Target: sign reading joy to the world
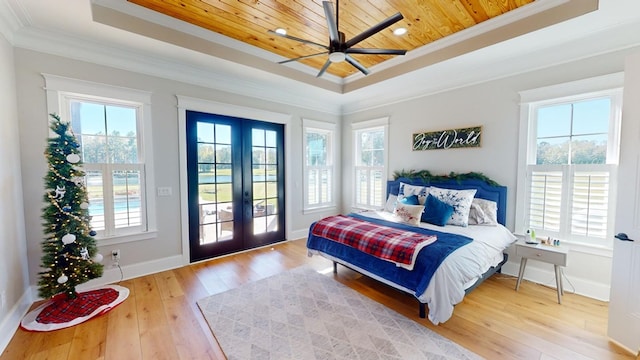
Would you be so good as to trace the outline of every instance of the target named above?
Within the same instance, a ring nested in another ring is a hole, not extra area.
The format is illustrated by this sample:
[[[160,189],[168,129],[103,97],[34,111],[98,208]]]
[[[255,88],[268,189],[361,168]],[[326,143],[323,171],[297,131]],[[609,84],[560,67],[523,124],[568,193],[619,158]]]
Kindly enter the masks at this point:
[[[477,127],[465,128],[430,132],[414,133],[413,136],[413,150],[423,150],[446,149],[458,148],[477,147],[481,145],[482,126]]]

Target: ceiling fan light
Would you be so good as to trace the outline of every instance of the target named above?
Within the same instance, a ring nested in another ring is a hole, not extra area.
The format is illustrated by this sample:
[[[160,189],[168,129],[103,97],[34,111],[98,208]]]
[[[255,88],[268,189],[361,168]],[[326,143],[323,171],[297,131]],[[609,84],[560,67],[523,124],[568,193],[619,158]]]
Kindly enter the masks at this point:
[[[278,28],[275,30],[275,34],[276,33],[280,35],[286,35],[287,33],[286,29],[282,28]]]
[[[333,63],[337,63],[345,61],[346,55],[344,52],[333,52],[329,54],[329,60]]]

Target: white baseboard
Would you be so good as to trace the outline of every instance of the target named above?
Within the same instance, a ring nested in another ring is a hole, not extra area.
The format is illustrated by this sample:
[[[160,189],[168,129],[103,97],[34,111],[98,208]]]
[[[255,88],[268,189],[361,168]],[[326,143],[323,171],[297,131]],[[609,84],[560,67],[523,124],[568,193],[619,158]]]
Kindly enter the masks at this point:
[[[93,288],[108,284],[116,283],[122,280],[130,279],[155,273],[177,268],[187,264],[184,264],[182,254],[146,262],[123,266],[119,269],[118,267],[105,267],[105,269],[102,277],[97,279],[92,280],[79,286],[77,290],[81,291],[85,289]]]
[[[609,301],[610,287],[608,284],[597,283],[587,279],[566,276],[563,272],[563,285],[565,292],[574,292],[577,294],[603,301]],[[549,265],[549,270],[527,266],[523,278],[530,281],[554,288],[556,288],[555,281],[555,274],[553,270],[553,266]],[[502,273],[517,277],[519,272],[519,264],[510,261],[502,266]]]
[[[288,237],[288,240],[294,240],[302,238],[307,238],[309,231],[309,230],[307,227],[306,229],[302,229],[294,230],[291,231]]]
[[[16,304],[11,308],[4,319],[0,323],[0,354],[2,354],[20,325],[21,320],[27,313],[33,302],[32,292],[31,289],[27,289]]]

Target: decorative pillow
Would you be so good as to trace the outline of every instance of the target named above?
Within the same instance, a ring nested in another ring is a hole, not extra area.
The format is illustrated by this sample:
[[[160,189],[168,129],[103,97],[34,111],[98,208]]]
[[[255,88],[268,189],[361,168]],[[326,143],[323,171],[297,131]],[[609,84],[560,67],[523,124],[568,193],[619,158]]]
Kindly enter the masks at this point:
[[[417,195],[409,195],[411,196],[407,196],[401,199],[400,202],[407,205],[420,205],[419,200]]]
[[[470,208],[468,224],[471,225],[490,225],[494,226],[497,225],[497,203],[493,201],[478,198],[474,198]]]
[[[429,194],[426,200],[425,204],[425,208],[420,221],[429,223],[440,226],[444,226],[448,221],[453,213],[454,207],[438,199],[434,195]]]
[[[429,192],[429,187],[425,186],[419,186],[407,184],[401,182],[400,185],[398,195],[398,201],[401,201],[405,197],[412,195],[416,195],[420,204],[424,204],[424,203]]]
[[[477,190],[475,189],[462,190],[446,189],[434,187],[430,187],[429,193],[438,199],[454,207],[454,211],[447,223],[453,225],[466,227],[468,223],[470,208]]]
[[[395,216],[402,222],[414,225],[419,225],[422,213],[425,207],[421,205],[407,205],[400,202],[396,202]]]
[[[394,213],[397,200],[397,195],[389,194],[387,201],[383,210],[392,213]]]

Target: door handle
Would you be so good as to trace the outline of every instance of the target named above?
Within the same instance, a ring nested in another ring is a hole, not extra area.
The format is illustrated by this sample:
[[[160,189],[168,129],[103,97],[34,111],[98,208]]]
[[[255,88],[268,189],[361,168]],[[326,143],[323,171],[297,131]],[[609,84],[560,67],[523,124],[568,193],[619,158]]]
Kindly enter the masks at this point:
[[[613,237],[623,241],[629,241],[633,242],[635,240],[630,239],[626,233],[619,233]]]

